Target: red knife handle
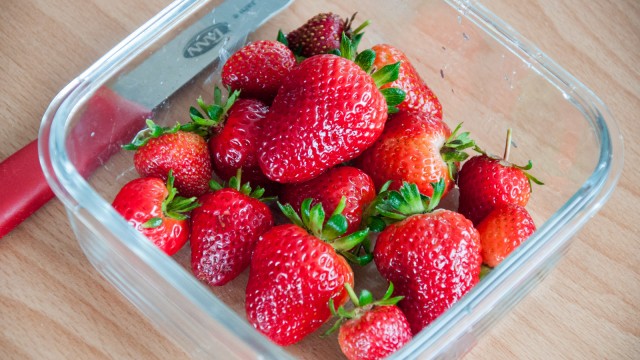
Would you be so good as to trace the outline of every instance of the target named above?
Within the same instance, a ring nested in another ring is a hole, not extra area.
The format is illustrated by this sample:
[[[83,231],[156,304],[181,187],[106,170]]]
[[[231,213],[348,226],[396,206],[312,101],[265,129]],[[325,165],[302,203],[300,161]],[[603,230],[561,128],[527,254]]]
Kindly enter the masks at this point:
[[[130,140],[137,131],[144,127],[145,119],[152,116],[151,111],[138,104],[121,97],[106,87],[101,87],[88,101],[86,109],[78,122],[73,128],[66,144],[70,160],[82,176],[88,176],[99,166],[121,148],[121,144]],[[38,141],[35,140],[0,163],[0,177],[2,181],[0,188],[0,239],[54,196],[45,179],[38,157]]]
[[[38,153],[38,141],[34,140],[27,145],[0,163],[0,177],[2,181],[0,188],[0,239],[48,201],[54,196],[45,178],[39,162]]]

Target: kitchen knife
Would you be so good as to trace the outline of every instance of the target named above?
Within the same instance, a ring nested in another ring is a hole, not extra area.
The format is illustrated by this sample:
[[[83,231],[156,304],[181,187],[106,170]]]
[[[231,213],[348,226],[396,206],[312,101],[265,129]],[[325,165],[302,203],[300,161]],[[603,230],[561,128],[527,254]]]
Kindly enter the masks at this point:
[[[78,158],[72,159],[81,174],[87,175],[120,148],[114,145],[114,139],[121,142],[128,140],[144,125],[144,119],[150,116],[155,108],[216,60],[222,57],[224,50],[233,49],[245,43],[248,35],[273,16],[288,6],[294,0],[227,0],[183,31],[161,48],[157,50],[138,66],[120,76],[110,87],[100,88],[87,103],[86,109],[72,132],[79,136],[70,136],[75,140],[68,146],[80,146],[84,151],[77,152]],[[4,183],[0,190],[0,239],[54,196],[46,181],[39,162],[37,144],[36,139],[0,163],[0,175]],[[100,130],[110,131],[113,137],[93,138],[91,134]]]

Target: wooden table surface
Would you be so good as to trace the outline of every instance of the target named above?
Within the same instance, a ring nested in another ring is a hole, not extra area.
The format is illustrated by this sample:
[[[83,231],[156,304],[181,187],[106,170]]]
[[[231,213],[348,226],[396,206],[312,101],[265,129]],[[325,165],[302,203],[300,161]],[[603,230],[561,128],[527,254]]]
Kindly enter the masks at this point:
[[[491,330],[468,355],[469,359],[557,358],[588,359],[640,358],[640,223],[637,212],[640,201],[639,171],[635,164],[640,160],[640,147],[632,136],[640,134],[640,74],[637,63],[640,59],[640,2],[633,0],[582,1],[578,0],[485,0],[484,4],[514,27],[594,91],[607,104],[625,136],[625,168],[617,188],[606,205],[577,235],[566,256],[546,280],[536,288]],[[0,359],[45,358],[59,359],[92,358],[178,359],[186,357],[183,352],[154,328],[105,280],[94,270],[82,253],[69,227],[63,205],[54,199],[0,241]],[[168,0],[127,1],[123,0],[65,0],[53,2],[38,0],[1,0],[0,8],[0,161],[36,137],[43,111],[60,89],[124,37],[168,4]]]

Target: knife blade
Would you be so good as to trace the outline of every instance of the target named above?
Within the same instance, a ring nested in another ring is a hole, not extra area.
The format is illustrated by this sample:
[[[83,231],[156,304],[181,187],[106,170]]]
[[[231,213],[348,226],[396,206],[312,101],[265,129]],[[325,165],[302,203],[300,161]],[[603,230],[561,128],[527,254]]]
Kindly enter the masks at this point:
[[[249,0],[239,1],[228,0],[221,4],[208,14],[189,27],[152,55],[142,64],[120,78],[112,87],[114,91],[124,97],[148,108],[152,109],[166,99],[168,94],[172,94],[206,67],[218,58],[221,49],[232,49],[241,44],[245,44],[247,35],[252,32],[273,16],[290,4],[294,0]]]
[[[139,65],[124,73],[110,86],[99,89],[87,103],[87,108],[72,132],[81,135],[73,146],[82,146],[83,151],[77,152],[78,157],[74,162],[81,174],[88,175],[103,161],[119,149],[112,141],[91,139],[90,133],[107,129],[119,140],[130,139],[131,133],[140,130],[131,125],[150,116],[154,109],[215,61],[220,60],[223,49],[232,49],[244,43],[249,34],[290,4],[294,0],[271,0],[267,1],[249,0],[227,0],[180,33],[148,57]],[[0,163],[0,176],[6,182],[0,190],[0,239],[55,196],[47,183],[39,162],[36,139]],[[120,120],[113,126],[115,118]]]

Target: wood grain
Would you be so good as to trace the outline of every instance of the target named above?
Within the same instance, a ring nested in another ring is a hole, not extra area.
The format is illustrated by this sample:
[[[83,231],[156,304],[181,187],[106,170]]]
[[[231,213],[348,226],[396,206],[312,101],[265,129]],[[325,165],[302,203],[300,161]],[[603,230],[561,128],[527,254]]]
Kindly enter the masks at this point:
[[[632,139],[640,130],[640,75],[637,64],[640,54],[640,2],[633,0],[610,0],[597,2],[537,0],[525,2],[510,0],[484,0],[485,6],[504,19],[597,94],[610,109],[625,137],[625,168],[617,188],[606,205],[576,236],[566,256],[546,280],[536,288],[489,332],[468,355],[468,359],[557,358],[631,359],[640,357],[640,227],[637,214],[640,192],[637,182],[640,172],[634,164],[640,160],[640,147]],[[55,359],[82,358],[139,358],[177,359],[187,357],[183,351],[160,333],[104,279],[91,266],[82,253],[69,227],[63,205],[55,199],[0,241],[0,359],[42,358]],[[132,3],[124,0],[65,0],[54,2],[39,0],[3,0],[0,7],[0,159],[4,159],[36,137],[41,117],[47,105],[60,89],[124,37],[168,4],[169,0],[149,0]]]

